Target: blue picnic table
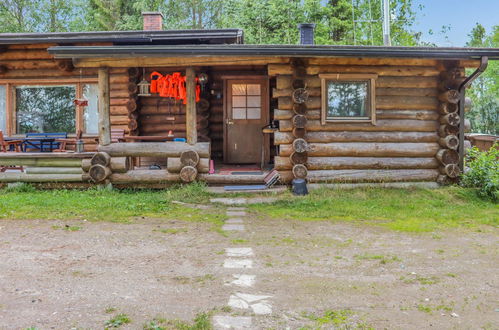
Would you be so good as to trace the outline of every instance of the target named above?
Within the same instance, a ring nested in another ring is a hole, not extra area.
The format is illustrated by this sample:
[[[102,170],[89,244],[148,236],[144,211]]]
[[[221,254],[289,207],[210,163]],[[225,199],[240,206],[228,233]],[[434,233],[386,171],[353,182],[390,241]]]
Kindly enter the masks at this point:
[[[51,152],[55,149],[58,149],[60,145],[59,139],[67,139],[67,133],[26,133],[26,137],[21,139],[22,141],[22,148],[25,153],[30,149],[35,151],[44,152]]]

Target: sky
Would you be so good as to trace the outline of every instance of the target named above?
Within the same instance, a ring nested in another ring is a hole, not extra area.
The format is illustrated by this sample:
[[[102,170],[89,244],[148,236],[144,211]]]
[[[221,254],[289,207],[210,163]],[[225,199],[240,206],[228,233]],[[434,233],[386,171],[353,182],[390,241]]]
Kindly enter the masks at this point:
[[[434,43],[438,46],[446,47],[447,46],[457,47],[464,46],[469,39],[468,35],[476,24],[477,22],[483,25],[486,29],[487,33],[490,33],[493,25],[499,25],[499,0],[413,0],[417,15],[416,21],[413,27],[414,31],[419,31],[423,32],[422,40]],[[448,25],[452,28],[447,33],[448,41],[441,32],[443,25]],[[418,8],[419,4],[425,6],[421,12]],[[435,32],[432,36],[428,32],[431,28]]]

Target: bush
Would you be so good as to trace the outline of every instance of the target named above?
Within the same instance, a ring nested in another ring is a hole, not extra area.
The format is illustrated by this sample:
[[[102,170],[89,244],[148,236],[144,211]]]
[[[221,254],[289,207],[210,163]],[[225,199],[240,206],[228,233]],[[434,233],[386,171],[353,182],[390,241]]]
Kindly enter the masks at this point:
[[[471,187],[478,188],[478,194],[482,197],[487,197],[496,201],[499,200],[499,156],[498,143],[495,143],[493,147],[488,151],[482,152],[478,148],[474,147],[467,152],[465,167],[466,169],[462,177],[461,184],[466,187]]]

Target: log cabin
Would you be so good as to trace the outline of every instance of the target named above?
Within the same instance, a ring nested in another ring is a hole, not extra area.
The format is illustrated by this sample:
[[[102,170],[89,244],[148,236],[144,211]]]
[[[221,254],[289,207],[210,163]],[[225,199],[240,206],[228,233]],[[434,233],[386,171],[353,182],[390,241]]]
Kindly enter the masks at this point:
[[[144,14],[144,31],[0,34],[0,128],[6,138],[23,141],[27,134],[65,132],[70,140],[81,131],[84,149],[55,152],[0,152],[0,184],[10,182],[32,182],[49,187],[58,184],[79,186],[106,183],[128,187],[164,187],[173,183],[200,180],[213,185],[236,184],[260,184],[268,171],[275,168],[284,184],[301,177],[312,183],[330,183],[403,182],[444,184],[457,179],[462,168],[465,148],[464,134],[470,127],[464,115],[471,105],[464,92],[475,78],[485,70],[488,60],[499,60],[499,49],[354,46],[315,45],[313,41],[313,23],[300,25],[301,41],[296,45],[244,45],[243,31],[236,29],[162,31],[162,14],[149,12]]]

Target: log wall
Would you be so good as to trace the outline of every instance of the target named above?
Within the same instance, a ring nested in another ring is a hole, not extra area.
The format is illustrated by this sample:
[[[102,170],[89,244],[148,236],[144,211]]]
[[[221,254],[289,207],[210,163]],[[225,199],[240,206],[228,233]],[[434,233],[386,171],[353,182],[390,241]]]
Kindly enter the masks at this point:
[[[297,59],[287,64],[272,64],[268,66],[269,75],[276,77],[276,86],[273,90],[273,97],[279,102],[273,116],[279,120],[280,127],[274,138],[275,145],[279,145],[279,155],[275,159],[275,168],[280,171],[286,182],[305,173],[309,182],[418,181],[437,181],[441,171],[451,171],[455,168],[442,168],[441,163],[436,157],[443,144],[452,145],[456,140],[437,134],[443,122],[455,125],[456,119],[444,117],[441,112],[442,103],[455,101],[455,93],[441,89],[449,64],[433,60],[400,59],[393,61],[382,59],[354,59],[336,58],[320,59]],[[376,82],[376,124],[366,123],[331,123],[321,124],[321,82],[318,75],[323,73],[374,73],[378,75]],[[306,101],[298,107],[295,97],[297,88],[304,88],[308,91]],[[453,68],[460,78],[465,73],[462,67]],[[296,125],[304,121],[303,129]],[[297,169],[297,162],[305,166]]]

